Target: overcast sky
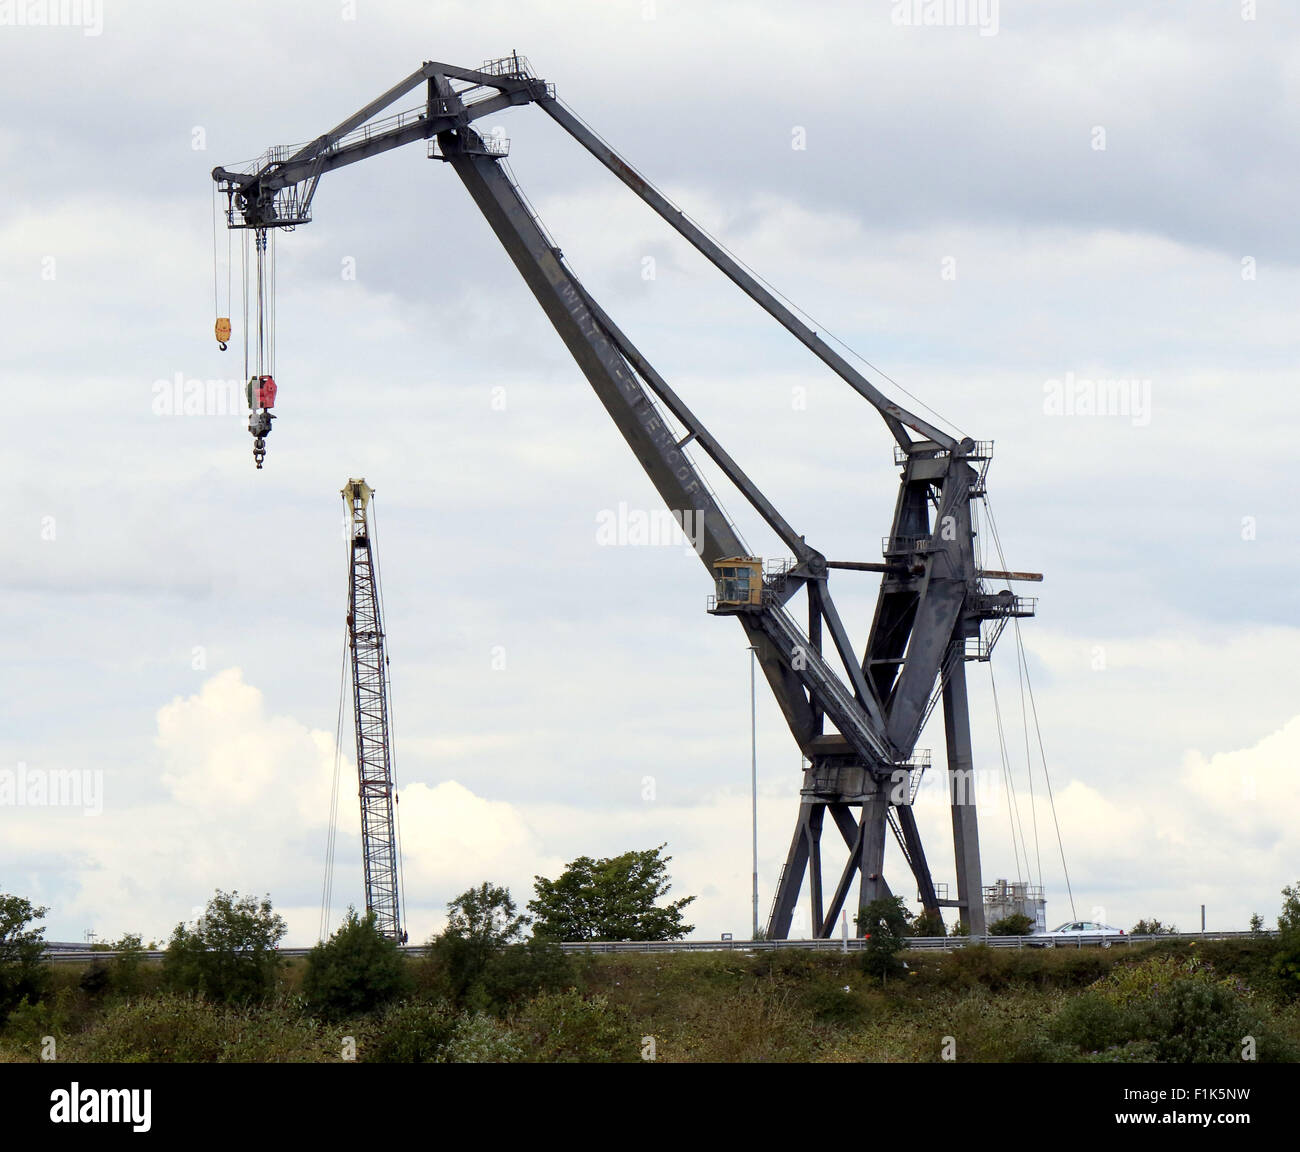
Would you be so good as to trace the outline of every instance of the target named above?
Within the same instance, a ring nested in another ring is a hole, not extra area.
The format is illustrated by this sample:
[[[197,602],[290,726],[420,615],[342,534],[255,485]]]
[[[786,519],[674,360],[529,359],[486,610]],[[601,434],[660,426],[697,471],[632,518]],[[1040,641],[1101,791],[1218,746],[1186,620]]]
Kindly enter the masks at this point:
[[[699,937],[749,931],[749,657],[738,625],[706,615],[707,575],[681,547],[600,546],[601,513],[658,509],[657,496],[455,176],[414,145],[326,176],[309,226],[279,237],[277,420],[259,473],[241,414],[160,414],[158,381],[239,379],[243,355],[215,348],[211,168],[318,135],[430,59],[471,66],[517,49],[627,159],[812,317],[965,434],[997,443],[988,486],[1008,565],[1047,573],[1023,633],[1076,911],[1127,928],[1139,917],[1243,929],[1252,910],[1274,917],[1281,887],[1300,878],[1296,771],[1300,750],[1295,341],[1300,15],[1277,1],[949,3],[934,25],[932,4],[565,0],[538,2],[252,4],[73,3],[64,26],[41,26],[21,0],[0,29],[0,353],[5,391],[0,775],[88,772],[101,789],[85,806],[0,805],[0,888],[49,906],[48,937],[165,935],[218,887],[271,895],[301,945],[318,932],[347,591],[340,486],[362,475],[377,489],[411,937],[428,937],[454,895],[483,879],[509,885],[521,904],[569,859],[666,844]],[[536,107],[487,120],[510,137],[512,169],[585,284],[811,544],[835,559],[876,560],[898,487],[889,434],[873,410],[739,293]],[[1055,830],[1035,756],[1036,849],[1014,644],[1008,632],[993,663],[1021,819],[1053,924],[1072,915]],[[759,682],[760,890],[764,918],[798,809],[799,751]],[[335,908],[362,902],[354,755],[346,716]],[[1002,790],[980,808],[984,879],[1024,874]],[[993,784],[1003,775],[988,666],[969,664],[977,770]],[[831,584],[856,644],[866,644],[877,578],[839,572]],[[928,789],[918,813],[936,880],[953,882],[948,813]],[[1131,380],[1138,406],[1092,414],[1055,401],[1095,379]],[[780,553],[723,491],[752,548]],[[886,874],[909,897],[914,885],[891,846]],[[919,741],[943,764],[939,721]]]

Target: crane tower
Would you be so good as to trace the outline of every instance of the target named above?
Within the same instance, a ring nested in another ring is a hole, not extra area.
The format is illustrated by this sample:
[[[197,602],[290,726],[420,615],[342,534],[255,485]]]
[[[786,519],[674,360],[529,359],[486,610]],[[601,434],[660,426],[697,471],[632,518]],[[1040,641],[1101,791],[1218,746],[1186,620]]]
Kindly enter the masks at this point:
[[[351,656],[366,906],[383,936],[404,943],[398,885],[399,859],[389,726],[388,668],[376,566],[373,553],[368,513],[373,490],[363,479],[349,479],[341,493],[348,512],[349,560],[348,640]]]

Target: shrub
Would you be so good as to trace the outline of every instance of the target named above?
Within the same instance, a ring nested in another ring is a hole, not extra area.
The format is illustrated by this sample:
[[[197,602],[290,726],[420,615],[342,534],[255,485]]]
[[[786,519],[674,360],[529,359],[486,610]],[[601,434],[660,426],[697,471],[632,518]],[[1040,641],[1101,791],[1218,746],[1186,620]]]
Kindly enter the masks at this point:
[[[448,904],[449,916],[446,929],[430,941],[428,964],[432,973],[424,982],[456,1003],[475,1009],[486,1008],[492,1000],[485,986],[485,976],[490,962],[510,945],[522,942],[527,917],[519,915],[509,890],[486,882],[466,891]]]
[[[134,996],[143,991],[145,982],[143,973],[144,951],[140,934],[126,933],[118,940],[110,944],[110,948],[118,954],[108,964],[109,986],[114,993],[124,996]]]
[[[524,1000],[540,993],[560,991],[572,983],[572,966],[567,955],[553,942],[540,939],[531,939],[525,943],[508,946],[490,958],[483,972],[482,988],[489,1007],[499,1013]]]
[[[4,1023],[11,1011],[26,1000],[34,1002],[40,999],[48,985],[48,971],[43,961],[45,945],[43,937],[44,929],[30,927],[31,923],[42,918],[49,909],[34,906],[24,898],[0,893],[0,1026]]]
[[[944,1037],[951,1036],[955,1042],[955,1059],[962,1063],[1014,1062],[1053,1062],[1061,1058],[1061,1048],[1043,1029],[1044,996],[1040,993],[1006,992],[993,995],[983,988],[976,988],[964,994],[931,1025],[934,1029],[931,1042],[923,1054],[931,1060],[941,1060],[944,1050]]]
[[[441,1062],[458,1029],[458,1018],[446,1003],[421,1000],[413,1000],[390,1004],[377,1018],[375,1024],[360,1051],[362,1061],[368,1063],[426,1063]]]
[[[529,1060],[548,1063],[627,1062],[640,1059],[639,1040],[625,1014],[610,1006],[606,998],[599,995],[585,998],[575,988],[559,993],[543,993],[525,1006],[518,1017],[517,1026],[528,1046]]]
[[[1026,936],[1031,934],[1036,922],[1025,914],[1013,914],[993,922],[988,929],[989,934],[995,936]]]
[[[802,1007],[817,1021],[841,1025],[849,1025],[861,1023],[867,1016],[867,1007],[862,997],[853,991],[850,985],[840,985],[830,986],[822,985],[813,988],[802,996]]]
[[[859,931],[865,935],[866,941],[861,956],[863,970],[872,975],[879,976],[883,983],[889,974],[901,970],[898,954],[906,945],[909,915],[900,897],[889,896],[875,899],[866,905],[856,918]]]
[[[381,1005],[410,993],[413,984],[404,959],[395,943],[377,929],[373,912],[362,919],[350,907],[344,922],[328,941],[318,944],[309,954],[302,984],[302,993],[308,1005],[327,1019],[336,1020],[349,1015],[371,1011]]]
[[[524,1052],[520,1042],[509,1027],[494,1017],[483,1013],[475,1013],[461,1021],[445,1051],[444,1061],[450,1063],[514,1063],[524,1060]]]
[[[795,1062],[811,1058],[815,1051],[816,1036],[808,1026],[807,1016],[796,1007],[791,989],[763,983],[699,1001],[687,1028],[681,1029],[680,1034],[666,1038],[660,1048],[661,1055],[670,1059],[683,1058],[705,1063]]]
[[[110,968],[107,964],[97,960],[88,965],[79,978],[79,988],[90,996],[97,997],[105,993],[110,985]]]
[[[1093,1059],[1126,1061],[1144,1059],[1174,1063],[1239,1062],[1242,1058],[1246,1037],[1254,1038],[1258,1059],[1270,1061],[1292,1058],[1289,1045],[1264,1023],[1253,1002],[1253,994],[1238,980],[1220,977],[1210,965],[1168,954],[1157,954],[1135,965],[1122,965],[1062,1009],[1053,1023],[1053,1035]]]
[[[268,898],[259,902],[253,897],[238,898],[238,892],[226,893],[219,889],[207,905],[204,915],[193,928],[178,923],[164,957],[164,976],[174,990],[198,993],[231,1003],[244,1003],[265,999],[273,991],[279,959],[276,949],[287,928],[282,918],[273,912]]]
[[[948,934],[941,914],[936,911],[923,911],[913,920],[908,935],[919,937],[944,937]]]
[[[1111,999],[1097,993],[1085,992],[1069,1000],[1057,1014],[1048,1030],[1051,1037],[1078,1050],[1089,1052],[1096,1052],[1127,1044],[1139,1026],[1133,1012]]]
[[[137,1003],[121,1003],[110,1006],[103,1017],[77,1040],[78,1055],[84,1060],[115,1063],[212,1062],[219,1060],[228,1040],[228,1031],[220,1007],[192,995],[162,993]]]
[[[1178,930],[1174,924],[1165,925],[1159,919],[1153,918],[1149,920],[1141,919],[1130,929],[1132,935],[1144,935],[1155,936],[1176,934]]]

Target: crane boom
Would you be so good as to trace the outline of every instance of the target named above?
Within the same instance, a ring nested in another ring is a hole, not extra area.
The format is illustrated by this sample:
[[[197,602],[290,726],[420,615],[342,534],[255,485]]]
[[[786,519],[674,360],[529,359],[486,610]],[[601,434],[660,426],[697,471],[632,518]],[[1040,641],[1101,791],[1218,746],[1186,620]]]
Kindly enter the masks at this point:
[[[805,871],[811,881],[813,934],[830,934],[855,876],[860,879],[859,906],[890,891],[881,874],[887,827],[894,832],[927,912],[956,906],[973,936],[984,932],[975,806],[965,788],[951,800],[958,898],[941,899],[932,880],[911,807],[927,757],[914,747],[930,713],[942,701],[950,780],[969,776],[972,760],[963,662],[987,659],[1006,620],[1033,613],[1033,600],[987,590],[977,554],[971,500],[981,495],[992,444],[951,435],[886,397],[717,242],[710,238],[558,100],[552,87],[532,74],[526,60],[514,55],[470,69],[431,62],[306,146],[272,149],[251,173],[215,168],[212,176],[229,198],[230,227],[289,228],[304,222],[321,173],[416,140],[430,140],[430,153],[455,171],[663,500],[692,541],[718,586],[709,611],[738,618],[806,760],[800,815],[769,920],[769,936],[785,937]],[[503,142],[475,131],[474,121],[516,104],[537,104],[738,287],[876,408],[896,442],[894,461],[903,472],[884,564],[855,560],[829,561],[790,524],[578,281],[502,165]],[[769,571],[748,550],[690,456],[697,444],[794,556],[792,561]],[[880,572],[881,586],[866,648],[856,650],[830,593],[831,569]],[[822,899],[819,838],[827,811],[849,847],[849,860],[827,907]],[[424,106],[381,121],[372,117],[424,83]],[[807,627],[802,629],[787,607],[800,590],[806,593]]]
[[[395,792],[391,756],[387,662],[376,565],[374,561],[368,512],[373,491],[363,479],[350,479],[341,492],[348,514],[350,551],[348,616],[347,620],[351,658],[366,910],[374,915],[377,929],[391,940],[404,943],[399,890],[399,852],[395,815]]]

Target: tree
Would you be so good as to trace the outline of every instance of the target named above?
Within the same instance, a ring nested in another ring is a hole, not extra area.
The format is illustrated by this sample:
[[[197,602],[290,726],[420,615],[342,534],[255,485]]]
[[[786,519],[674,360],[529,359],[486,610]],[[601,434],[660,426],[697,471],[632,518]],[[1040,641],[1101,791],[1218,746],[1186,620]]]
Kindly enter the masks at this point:
[[[527,905],[536,917],[535,934],[555,941],[625,940],[642,941],[679,939],[694,930],[694,925],[684,924],[682,910],[696,898],[690,895],[663,905],[657,903],[672,887],[666,871],[671,858],[660,855],[667,844],[658,847],[597,860],[584,855],[571,862],[557,880],[535,876],[536,898]]]
[[[1252,913],[1249,922],[1249,929],[1252,935],[1263,935],[1264,931],[1264,921],[1262,916],[1257,913]]]
[[[989,935],[996,936],[1026,936],[1031,934],[1035,924],[1032,918],[1023,914],[1013,914],[993,922],[988,929]]]
[[[479,1007],[486,998],[482,988],[484,975],[491,959],[509,945],[521,941],[528,918],[519,914],[508,889],[486,882],[468,890],[448,903],[449,919],[444,931],[430,942],[430,956],[435,968],[440,970],[447,993],[457,1003],[472,999]]]
[[[936,911],[922,911],[913,921],[908,934],[919,937],[944,937],[947,933],[945,925],[941,914]]]
[[[856,921],[859,932],[866,938],[862,956],[862,967],[870,974],[880,976],[883,984],[888,975],[901,967],[897,954],[906,946],[910,916],[900,896],[884,896],[872,901],[857,914]]]
[[[352,1014],[368,1012],[411,991],[413,983],[397,944],[378,930],[373,911],[360,918],[350,906],[344,922],[328,941],[317,944],[309,954],[303,981],[303,993],[309,1005],[327,1019],[338,1019]]]
[[[47,970],[43,961],[45,943],[43,938],[44,928],[34,928],[29,926],[46,915],[48,908],[34,906],[27,900],[17,896],[0,893],[0,1025],[6,1020],[10,1012],[25,1000],[36,1001],[44,992],[47,982]]]
[[[1300,930],[1300,881],[1293,885],[1284,886],[1281,891],[1284,898],[1282,909],[1277,922],[1279,932],[1285,933]]]
[[[1300,882],[1282,888],[1284,900],[1277,922],[1279,935],[1273,961],[1276,973],[1280,976],[1285,987],[1292,993],[1300,992]]]
[[[1131,929],[1131,935],[1171,935],[1177,933],[1177,926],[1172,924],[1164,925],[1159,919],[1153,918],[1149,920],[1141,919]]]
[[[192,928],[183,923],[177,925],[164,955],[163,975],[174,988],[201,993],[211,998],[231,1002],[263,1000],[273,989],[279,960],[277,948],[287,929],[284,920],[273,912],[269,897],[262,900],[218,889],[207,905],[204,914]]]

